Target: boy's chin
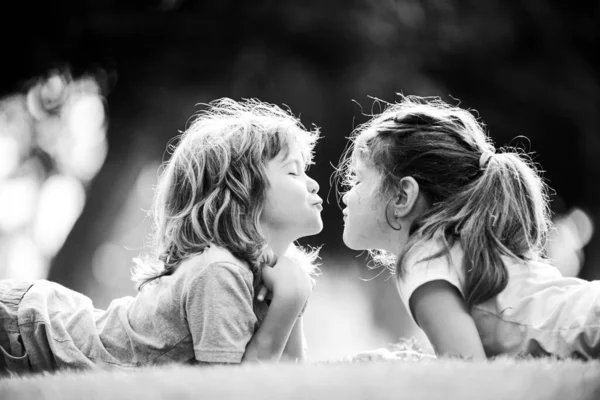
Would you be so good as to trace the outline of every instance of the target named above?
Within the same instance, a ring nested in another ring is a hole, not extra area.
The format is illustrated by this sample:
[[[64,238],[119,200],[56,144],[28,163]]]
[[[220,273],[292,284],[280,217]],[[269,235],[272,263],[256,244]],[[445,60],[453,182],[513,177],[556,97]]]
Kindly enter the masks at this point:
[[[322,232],[323,228],[323,225],[322,220],[318,220],[320,221],[315,221],[314,224],[308,225],[310,226],[305,226],[302,232],[300,232],[300,236],[297,238],[299,239],[304,237],[313,236],[318,234]]]
[[[322,221],[317,222],[314,227],[310,227],[313,229],[310,229],[308,234],[305,236],[311,236],[316,235],[322,232],[323,228],[323,224]]]

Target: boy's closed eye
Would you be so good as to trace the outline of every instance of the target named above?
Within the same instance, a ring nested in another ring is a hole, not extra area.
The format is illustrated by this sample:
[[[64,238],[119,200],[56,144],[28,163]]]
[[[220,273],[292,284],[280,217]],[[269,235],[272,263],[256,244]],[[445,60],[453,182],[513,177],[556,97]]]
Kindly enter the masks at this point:
[[[292,160],[287,161],[284,166],[288,168],[288,174],[291,175],[296,176],[300,176],[302,172],[306,170],[304,165],[300,160],[296,159],[292,159]]]

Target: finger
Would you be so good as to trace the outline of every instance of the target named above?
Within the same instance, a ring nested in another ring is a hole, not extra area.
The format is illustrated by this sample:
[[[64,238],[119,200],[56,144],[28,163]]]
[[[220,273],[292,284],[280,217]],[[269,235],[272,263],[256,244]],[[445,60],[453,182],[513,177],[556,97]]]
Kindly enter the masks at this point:
[[[262,264],[261,268],[261,272],[263,273],[266,271],[264,270],[268,270],[274,267],[267,264]]]
[[[258,301],[264,301],[266,295],[268,291],[268,290],[265,286],[261,286],[258,293],[257,298]]]
[[[264,301],[265,297],[267,293],[267,289],[265,286],[261,286],[259,290],[259,292],[257,298],[260,301]]]

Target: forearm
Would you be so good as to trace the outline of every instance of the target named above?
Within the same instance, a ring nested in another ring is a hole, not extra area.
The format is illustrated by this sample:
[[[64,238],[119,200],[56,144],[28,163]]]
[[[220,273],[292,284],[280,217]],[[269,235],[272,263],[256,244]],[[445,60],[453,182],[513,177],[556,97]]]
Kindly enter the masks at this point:
[[[295,326],[304,304],[299,299],[280,297],[275,296],[270,305],[266,316],[261,325],[252,338],[246,349],[242,362],[278,362],[281,357],[292,332]]]
[[[476,325],[458,290],[448,282],[441,280],[436,280],[423,285],[416,290],[410,300],[414,315],[416,320],[427,336],[437,355],[477,360],[485,360],[486,356]]]
[[[296,322],[293,328],[283,352],[282,359],[283,360],[296,363],[304,362],[306,358],[306,341],[304,336],[303,327],[303,318],[299,317]]]

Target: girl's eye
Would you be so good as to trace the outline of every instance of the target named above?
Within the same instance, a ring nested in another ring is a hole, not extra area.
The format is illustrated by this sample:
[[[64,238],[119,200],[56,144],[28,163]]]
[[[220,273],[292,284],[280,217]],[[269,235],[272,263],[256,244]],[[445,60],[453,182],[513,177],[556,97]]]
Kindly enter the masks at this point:
[[[300,175],[295,172],[290,172],[289,175],[297,176]]]

